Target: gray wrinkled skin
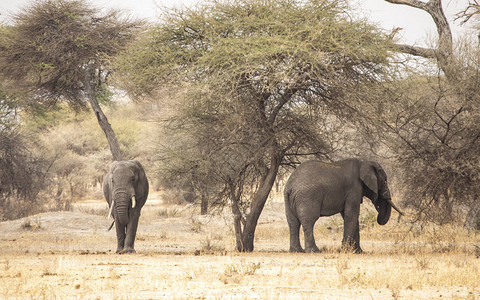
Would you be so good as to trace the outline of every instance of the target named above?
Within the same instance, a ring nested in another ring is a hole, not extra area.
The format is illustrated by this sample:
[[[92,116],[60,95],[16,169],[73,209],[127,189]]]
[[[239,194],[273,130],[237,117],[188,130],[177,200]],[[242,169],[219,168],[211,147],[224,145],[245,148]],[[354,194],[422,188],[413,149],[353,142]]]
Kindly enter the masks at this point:
[[[347,249],[351,249],[357,253],[361,253],[359,233],[359,221],[360,205],[364,196],[371,199],[378,213],[377,222],[381,225],[386,224],[390,217],[392,207],[388,201],[392,201],[387,183],[387,177],[385,172],[378,163],[353,159],[331,163],[326,163],[318,161],[309,161],[302,164],[291,174],[285,186],[284,195],[286,215],[290,233],[290,252],[304,252],[300,244],[299,236],[300,224],[303,228],[305,240],[305,252],[320,252],[315,243],[313,230],[315,222],[322,216],[329,216],[340,213],[344,220],[344,231],[342,245]]]
[[[134,244],[141,209],[145,203],[148,196],[149,188],[149,184],[142,165],[138,161],[132,160],[127,161],[116,161],[112,163],[110,171],[105,175],[103,183],[103,192],[113,216],[116,230],[117,240],[117,253],[135,253]],[[131,198],[134,197],[135,201]]]

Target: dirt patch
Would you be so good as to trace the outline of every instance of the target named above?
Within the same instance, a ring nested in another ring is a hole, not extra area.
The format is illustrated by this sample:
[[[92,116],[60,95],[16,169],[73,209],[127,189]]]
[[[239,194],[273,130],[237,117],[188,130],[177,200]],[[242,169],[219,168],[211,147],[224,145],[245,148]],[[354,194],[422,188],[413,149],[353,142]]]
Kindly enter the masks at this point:
[[[73,212],[46,213],[19,220],[0,223],[0,298],[76,298],[99,299],[125,298],[144,299],[173,298],[249,298],[297,299],[310,298],[333,299],[479,299],[480,259],[476,258],[475,253],[460,247],[450,248],[444,252],[425,251],[422,245],[427,238],[417,237],[402,244],[392,238],[392,231],[398,231],[397,224],[390,224],[385,227],[364,228],[361,232],[364,256],[338,252],[342,233],[335,229],[342,224],[337,219],[323,219],[316,228],[317,243],[324,251],[319,254],[288,254],[289,237],[282,202],[270,201],[260,219],[256,234],[254,253],[237,253],[229,213],[217,216],[199,216],[199,207],[165,205],[158,199],[152,198],[143,209],[135,247],[138,254],[128,255],[115,255],[116,242],[115,231],[105,232],[112,221],[106,219],[107,209],[104,201],[88,201],[77,204]],[[478,236],[460,234],[463,245],[480,243]]]

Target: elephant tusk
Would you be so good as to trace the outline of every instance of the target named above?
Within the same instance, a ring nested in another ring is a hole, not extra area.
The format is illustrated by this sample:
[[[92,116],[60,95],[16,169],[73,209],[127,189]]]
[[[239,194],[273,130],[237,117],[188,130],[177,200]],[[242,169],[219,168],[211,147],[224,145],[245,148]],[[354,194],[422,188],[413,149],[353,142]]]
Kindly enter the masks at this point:
[[[115,219],[107,230],[107,232],[111,230],[115,222]]]
[[[391,199],[387,199],[387,201],[400,215],[404,215],[404,213],[396,207],[396,206],[392,201]]]
[[[136,204],[136,201],[135,196],[132,196],[132,208],[135,208]]]
[[[108,220],[112,214],[114,204],[114,200],[112,198],[112,202],[109,210],[108,217],[107,216]]]

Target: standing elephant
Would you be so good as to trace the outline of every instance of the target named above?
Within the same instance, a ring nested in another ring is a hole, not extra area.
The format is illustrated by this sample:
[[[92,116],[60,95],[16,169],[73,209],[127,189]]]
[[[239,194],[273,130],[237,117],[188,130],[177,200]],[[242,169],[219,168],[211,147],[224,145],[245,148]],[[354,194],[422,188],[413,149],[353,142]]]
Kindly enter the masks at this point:
[[[378,163],[369,161],[362,161],[355,159],[351,159],[332,163],[325,163],[318,161],[310,161],[303,163],[292,173],[287,182],[284,190],[285,210],[290,232],[290,252],[304,252],[300,244],[299,235],[300,225],[302,225],[304,232],[306,252],[320,252],[315,243],[313,228],[319,217],[341,213],[344,220],[344,231],[342,243],[343,247],[352,247],[356,253],[361,253],[359,233],[359,221],[360,205],[364,196],[371,199],[378,213],[377,222],[381,225],[385,225],[389,220],[392,207],[401,214],[400,210],[393,204],[387,182],[387,175]]]
[[[103,185],[103,189],[104,195],[109,205],[109,211],[108,218],[113,214],[117,237],[117,253],[135,253],[134,247],[134,243],[141,209],[145,203],[149,192],[149,184],[142,165],[137,160],[131,160],[127,161],[114,161],[111,168],[104,178]]]

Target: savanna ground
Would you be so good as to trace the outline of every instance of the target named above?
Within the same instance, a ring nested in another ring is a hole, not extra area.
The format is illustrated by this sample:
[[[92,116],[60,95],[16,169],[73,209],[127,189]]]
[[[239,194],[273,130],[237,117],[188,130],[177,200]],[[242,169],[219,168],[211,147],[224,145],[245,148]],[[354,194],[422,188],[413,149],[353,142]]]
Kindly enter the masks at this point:
[[[480,299],[480,235],[453,227],[429,227],[422,230],[396,218],[396,213],[392,213],[392,220],[385,226],[374,225],[376,216],[369,211],[371,204],[362,204],[361,241],[365,254],[356,255],[339,251],[342,234],[342,222],[340,217],[324,218],[316,224],[317,243],[323,251],[318,254],[288,254],[289,239],[282,201],[278,198],[269,200],[260,219],[256,234],[255,253],[236,253],[232,226],[227,209],[217,216],[200,216],[196,206],[163,204],[158,195],[152,195],[143,209],[135,247],[138,253],[129,255],[115,255],[116,239],[114,231],[105,232],[111,221],[106,219],[107,207],[103,200],[84,201],[75,205],[73,212],[45,213],[14,221],[0,223],[0,298],[119,299],[156,299],[163,298],[186,299],[312,299]]]

